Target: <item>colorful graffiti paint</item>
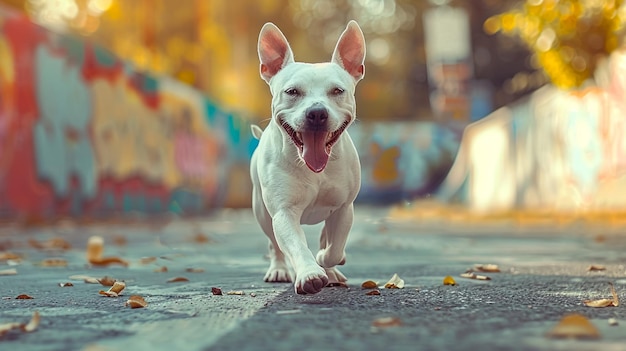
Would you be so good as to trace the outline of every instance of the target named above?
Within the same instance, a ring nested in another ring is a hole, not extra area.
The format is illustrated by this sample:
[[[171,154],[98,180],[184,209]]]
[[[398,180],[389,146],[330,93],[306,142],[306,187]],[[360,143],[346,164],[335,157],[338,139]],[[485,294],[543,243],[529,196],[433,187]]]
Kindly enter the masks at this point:
[[[80,39],[53,33],[34,25],[23,15],[0,8],[0,162],[0,219],[46,219],[64,217],[105,217],[135,213],[160,214],[166,212],[185,214],[203,214],[217,207],[248,207],[251,201],[251,184],[249,176],[249,160],[258,142],[251,135],[249,121],[221,108],[218,104],[199,92],[168,77],[156,78],[134,69],[105,50]],[[458,133],[433,123],[359,123],[350,128],[350,133],[359,150],[363,168],[362,186],[358,201],[378,204],[408,200],[434,192],[451,165],[459,143]]]
[[[220,109],[218,105],[196,91],[167,78],[155,78],[135,70],[109,53],[82,40],[49,32],[31,23],[24,15],[0,8],[0,92],[0,217],[52,218],[64,216],[97,216],[132,212],[157,213],[168,211],[187,214],[203,213],[220,206],[248,206],[250,191],[245,180],[236,186],[227,186],[231,179],[247,179],[249,158],[256,144],[249,132],[249,125],[245,120]]]
[[[358,201],[372,203],[389,203],[403,201],[410,201],[418,197],[428,196],[435,193],[451,166],[459,146],[460,134],[453,129],[429,122],[392,122],[384,123],[357,124],[351,127],[350,134],[359,152],[362,168],[362,183]]]

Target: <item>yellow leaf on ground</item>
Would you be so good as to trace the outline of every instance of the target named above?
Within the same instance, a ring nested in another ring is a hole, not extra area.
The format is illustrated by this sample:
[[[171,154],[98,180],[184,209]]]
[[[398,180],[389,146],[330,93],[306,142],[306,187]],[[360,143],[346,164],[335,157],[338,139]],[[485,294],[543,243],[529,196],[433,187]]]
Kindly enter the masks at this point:
[[[452,286],[456,285],[456,283],[454,279],[450,276],[446,276],[443,280],[443,284],[446,285],[452,285]]]
[[[546,334],[547,337],[556,338],[592,339],[596,339],[600,338],[600,332],[585,316],[578,314],[573,314],[563,317],[561,320],[555,327]]]

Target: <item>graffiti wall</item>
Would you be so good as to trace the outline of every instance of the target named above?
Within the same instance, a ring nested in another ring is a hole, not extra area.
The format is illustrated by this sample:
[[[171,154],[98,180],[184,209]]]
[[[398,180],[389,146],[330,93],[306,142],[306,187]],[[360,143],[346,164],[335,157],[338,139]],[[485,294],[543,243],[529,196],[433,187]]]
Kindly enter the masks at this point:
[[[460,132],[431,122],[391,122],[387,123],[354,124],[350,129],[350,134],[359,152],[362,168],[362,185],[357,201],[377,204],[404,201],[410,201],[418,197],[426,197],[435,193],[451,167],[459,146]]]
[[[251,203],[251,184],[249,176],[249,159],[258,142],[251,135],[249,122],[220,108],[218,104],[195,90],[166,77],[154,77],[138,71],[108,52],[81,39],[50,32],[32,24],[24,15],[0,9],[0,219],[51,219],[65,217],[103,218],[133,213],[156,214],[171,212],[182,214],[203,214],[217,207],[246,207]],[[349,131],[359,151],[363,169],[362,189],[357,201],[377,204],[401,201],[433,193],[451,166],[459,143],[459,134],[433,123],[356,123]]]
[[[496,111],[488,117],[467,127],[463,136],[458,156],[439,193],[440,197],[447,201],[456,197],[477,211],[497,211],[518,208],[528,208],[546,210],[613,210],[626,208],[626,199],[623,195],[626,190],[626,119],[623,114],[626,109],[626,50],[615,52],[597,71],[594,80],[581,89],[566,91],[549,86],[540,89],[524,100]]]
[[[24,15],[0,9],[0,218],[28,217],[95,216],[132,212],[155,213],[166,211],[191,214],[204,212],[219,206],[246,206],[249,200],[248,175],[248,160],[256,144],[249,132],[249,125],[242,119],[219,108],[217,104],[195,91],[167,78],[155,78],[135,70],[106,51],[77,38],[55,34],[32,24]]]

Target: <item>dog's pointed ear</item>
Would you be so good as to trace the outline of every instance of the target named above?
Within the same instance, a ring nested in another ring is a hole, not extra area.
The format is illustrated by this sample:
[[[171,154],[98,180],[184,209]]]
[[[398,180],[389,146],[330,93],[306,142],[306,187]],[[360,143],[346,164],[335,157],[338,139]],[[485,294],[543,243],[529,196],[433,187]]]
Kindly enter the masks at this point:
[[[365,46],[365,40],[362,32],[356,21],[351,20],[348,24],[345,30],[341,35],[334,50],[332,58],[332,62],[336,63],[346,70],[355,79],[356,83],[364,77],[364,62],[366,49]]]
[[[260,61],[260,73],[262,78],[269,84],[270,79],[284,67],[288,64],[294,62],[293,53],[287,40],[279,28],[272,23],[266,23],[262,28],[259,35],[258,44],[258,53]]]

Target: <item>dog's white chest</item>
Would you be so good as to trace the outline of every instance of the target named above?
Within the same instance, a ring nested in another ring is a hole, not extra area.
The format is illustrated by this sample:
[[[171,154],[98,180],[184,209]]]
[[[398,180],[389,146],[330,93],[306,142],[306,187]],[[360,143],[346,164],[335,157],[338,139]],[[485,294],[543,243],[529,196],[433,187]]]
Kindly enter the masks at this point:
[[[301,219],[301,224],[316,224],[325,220],[337,209],[346,203],[349,196],[346,190],[336,187],[329,187],[331,188],[321,189],[315,201],[312,203],[303,211]]]

